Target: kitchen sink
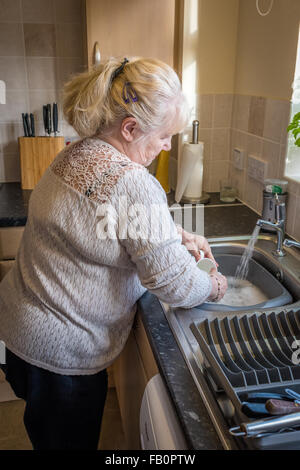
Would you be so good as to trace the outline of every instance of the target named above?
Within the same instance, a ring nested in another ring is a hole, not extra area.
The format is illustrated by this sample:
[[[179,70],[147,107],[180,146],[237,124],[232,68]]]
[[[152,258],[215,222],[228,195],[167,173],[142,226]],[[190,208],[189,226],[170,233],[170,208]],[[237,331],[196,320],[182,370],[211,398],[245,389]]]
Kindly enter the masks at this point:
[[[300,253],[293,249],[286,249],[286,256],[277,259],[273,254],[276,241],[274,235],[260,235],[255,245],[252,257],[252,266],[249,272],[249,278],[268,292],[269,303],[267,302],[240,308],[214,304],[203,304],[191,309],[173,309],[163,303],[165,315],[200,394],[205,404],[224,449],[251,448],[251,440],[239,440],[230,434],[228,417],[232,417],[234,413],[235,402],[229,399],[227,394],[220,391],[207,372],[207,358],[201,348],[195,332],[198,327],[212,321],[221,322],[225,319],[226,324],[235,322],[237,318],[258,316],[258,325],[260,315],[283,317],[289,317],[300,310]],[[232,274],[248,243],[250,236],[243,236],[239,237],[232,237],[208,239],[214,255],[222,268],[221,272],[225,275]],[[263,387],[276,387],[280,385],[274,378],[274,384],[266,383]],[[298,313],[295,317],[300,328]],[[224,336],[224,330],[220,330],[219,334]],[[225,340],[224,347],[230,348]],[[214,332],[213,341],[217,340]],[[293,383],[290,379],[289,386]],[[226,377],[223,383],[227,383]],[[270,344],[267,339],[266,344]]]
[[[292,302],[292,296],[277,278],[266,269],[262,264],[262,259],[266,264],[267,260],[265,255],[261,255],[260,263],[252,258],[249,261],[247,273],[245,280],[249,282],[262,293],[266,300],[258,303],[253,303],[253,299],[251,295],[252,304],[248,301],[242,305],[229,305],[222,303],[204,303],[197,308],[213,311],[242,311],[250,308],[264,308],[282,306]],[[214,256],[219,266],[218,269],[224,276],[234,278],[236,271],[240,264],[242,259],[242,253],[231,253],[233,246],[229,245],[222,248],[222,252],[218,253],[217,246],[212,249]],[[280,272],[276,274],[280,277]],[[241,287],[244,284],[240,283]],[[238,291],[238,288],[233,291]]]

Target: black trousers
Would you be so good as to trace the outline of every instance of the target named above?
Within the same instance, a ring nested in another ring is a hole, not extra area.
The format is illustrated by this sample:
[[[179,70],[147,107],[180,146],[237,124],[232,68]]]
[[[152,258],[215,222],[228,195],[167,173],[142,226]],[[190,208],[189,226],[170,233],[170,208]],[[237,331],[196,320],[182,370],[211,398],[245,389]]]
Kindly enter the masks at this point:
[[[25,400],[26,404],[24,415],[24,424],[29,437],[35,450],[96,450],[99,440],[102,418],[107,392],[107,373],[105,369],[94,375],[65,375],[57,374],[29,364],[18,357],[6,348],[6,364],[1,366],[5,373],[6,379],[10,384],[16,396]]]

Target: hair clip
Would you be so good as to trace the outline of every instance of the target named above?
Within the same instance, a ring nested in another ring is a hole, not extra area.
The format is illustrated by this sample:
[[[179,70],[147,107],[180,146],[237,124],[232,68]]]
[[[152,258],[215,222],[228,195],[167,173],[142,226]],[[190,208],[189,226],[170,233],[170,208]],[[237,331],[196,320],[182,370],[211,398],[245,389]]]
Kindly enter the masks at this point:
[[[124,67],[124,66],[130,61],[126,58],[125,57],[121,65],[113,72],[111,76],[111,81],[110,79],[111,83],[112,83],[117,76],[123,71]]]
[[[123,100],[127,105],[130,101],[131,100],[132,102],[136,102],[138,101],[138,97],[135,91],[131,85],[130,82],[125,82],[122,93]]]

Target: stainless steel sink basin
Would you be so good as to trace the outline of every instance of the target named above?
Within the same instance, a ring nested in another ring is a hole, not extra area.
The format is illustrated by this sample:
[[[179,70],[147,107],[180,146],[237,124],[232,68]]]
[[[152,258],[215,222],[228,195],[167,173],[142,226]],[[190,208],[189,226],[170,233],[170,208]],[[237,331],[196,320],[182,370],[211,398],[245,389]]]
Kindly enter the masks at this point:
[[[197,308],[213,311],[243,311],[252,308],[256,309],[281,306],[292,303],[293,299],[291,295],[281,282],[276,278],[281,276],[277,269],[275,261],[263,253],[254,252],[253,256],[249,261],[249,269],[246,279],[261,290],[267,299],[266,301],[259,303],[248,303],[248,305],[238,305],[234,306],[225,304],[207,303],[202,304]],[[224,275],[234,277],[238,266],[240,265],[244,248],[235,244],[224,244],[226,245],[213,246],[212,249],[214,256],[219,265],[219,270]],[[272,270],[275,275],[270,272],[270,263],[272,266]]]

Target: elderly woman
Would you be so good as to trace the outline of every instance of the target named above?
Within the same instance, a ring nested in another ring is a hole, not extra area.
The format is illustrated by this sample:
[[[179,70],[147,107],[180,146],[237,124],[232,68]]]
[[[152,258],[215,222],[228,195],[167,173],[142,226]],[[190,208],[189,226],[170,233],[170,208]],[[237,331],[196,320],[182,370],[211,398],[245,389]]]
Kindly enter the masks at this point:
[[[76,76],[65,87],[64,112],[68,121],[82,138],[66,148],[57,156],[32,193],[29,208],[28,219],[15,264],[0,285],[0,339],[6,343],[6,377],[16,394],[26,401],[24,423],[34,449],[97,449],[107,386],[106,369],[122,351],[131,329],[138,299],[147,289],[163,301],[174,307],[191,308],[207,300],[214,301],[221,299],[227,288],[226,278],[215,271],[210,276],[196,267],[200,249],[213,260],[206,238],[187,233],[175,225],[169,213],[165,194],[161,186],[146,168],[161,151],[170,149],[172,136],[184,128],[187,122],[187,107],[177,75],[169,66],[155,59],[136,58],[129,61],[108,60],[92,71]],[[157,217],[154,208],[161,208]],[[167,225],[169,230],[160,230]]]

